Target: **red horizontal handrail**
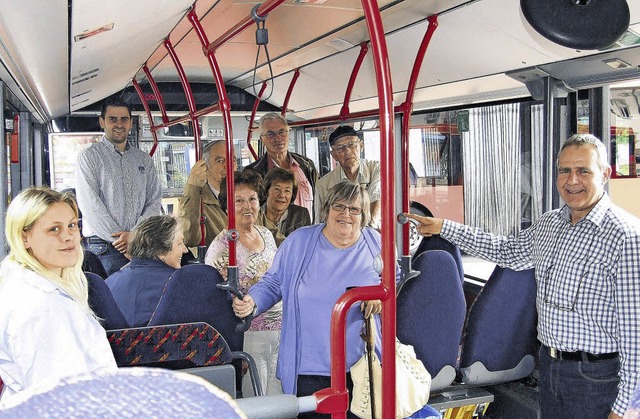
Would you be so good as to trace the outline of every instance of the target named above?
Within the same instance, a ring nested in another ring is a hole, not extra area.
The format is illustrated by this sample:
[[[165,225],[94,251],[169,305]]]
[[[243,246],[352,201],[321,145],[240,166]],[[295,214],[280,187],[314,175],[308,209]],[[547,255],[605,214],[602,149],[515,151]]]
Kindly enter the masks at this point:
[[[160,124],[151,126],[151,131],[156,131],[161,128],[164,128],[192,120],[192,116],[190,114],[186,114],[169,120]],[[197,118],[220,110],[220,107],[218,103],[201,109],[194,112],[194,117]]]
[[[255,23],[251,15],[250,15],[235,25],[217,39],[213,41],[203,48],[205,53],[214,51],[219,47],[232,39],[252,24]],[[258,16],[263,17],[285,1],[286,0],[267,0],[259,6],[256,12]]]

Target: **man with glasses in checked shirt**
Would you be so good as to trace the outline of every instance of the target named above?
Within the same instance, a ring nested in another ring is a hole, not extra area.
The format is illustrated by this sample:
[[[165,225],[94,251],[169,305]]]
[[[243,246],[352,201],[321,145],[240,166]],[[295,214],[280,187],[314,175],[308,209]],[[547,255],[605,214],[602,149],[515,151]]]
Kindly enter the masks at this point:
[[[605,146],[599,139],[589,134],[572,135],[562,146],[557,161],[557,189],[565,204],[562,208],[546,212],[528,228],[514,237],[497,236],[446,220],[410,215],[406,215],[419,222],[418,231],[425,236],[439,234],[468,253],[516,270],[535,268],[537,286],[538,338],[541,342],[539,392],[542,418],[617,418],[623,415],[639,378],[640,356],[640,221],[612,204],[604,188],[611,174]]]
[[[281,114],[271,112],[262,116],[259,122],[260,136],[266,150],[266,154],[246,167],[261,174],[263,178],[273,167],[279,167],[294,172],[298,185],[297,195],[293,204],[307,208],[311,218],[313,214],[313,205],[315,184],[318,178],[318,173],[312,160],[299,154],[288,151],[289,139],[289,129],[287,121]]]
[[[379,228],[380,224],[380,163],[376,161],[370,161],[361,158],[362,146],[362,140],[352,126],[342,125],[335,129],[329,136],[332,157],[340,164],[320,179],[317,184],[314,203],[316,223],[320,220],[322,206],[331,188],[340,182],[349,181],[357,183],[366,189],[370,197],[371,220],[370,225],[375,228]]]

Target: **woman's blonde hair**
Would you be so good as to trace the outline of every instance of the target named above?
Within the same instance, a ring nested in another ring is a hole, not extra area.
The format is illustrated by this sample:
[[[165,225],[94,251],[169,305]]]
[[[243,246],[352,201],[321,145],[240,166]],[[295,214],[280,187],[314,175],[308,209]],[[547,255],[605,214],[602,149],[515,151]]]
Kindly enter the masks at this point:
[[[32,229],[37,220],[45,214],[56,203],[66,203],[71,207],[76,217],[78,217],[78,208],[72,193],[61,193],[45,187],[32,187],[24,190],[16,197],[12,201],[7,210],[5,226],[5,236],[10,247],[10,251],[6,259],[13,261],[49,280],[54,283],[62,289],[81,306],[84,311],[94,315],[88,304],[88,286],[86,278],[82,270],[83,256],[82,246],[78,246],[78,259],[74,266],[63,268],[61,276],[57,276],[43,266],[27,249],[24,242],[24,234]]]

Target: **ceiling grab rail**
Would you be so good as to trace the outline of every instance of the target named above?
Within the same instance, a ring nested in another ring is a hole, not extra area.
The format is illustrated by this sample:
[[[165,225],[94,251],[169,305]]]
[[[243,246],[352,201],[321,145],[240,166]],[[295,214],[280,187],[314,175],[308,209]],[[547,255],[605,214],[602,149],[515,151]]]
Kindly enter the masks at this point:
[[[143,91],[141,87],[134,76],[132,83],[141,100],[143,106],[147,114],[148,119],[151,126],[153,126],[153,119],[147,98]],[[151,149],[149,153],[150,156],[153,156],[157,148],[158,144],[158,140],[156,131],[152,130],[151,131],[153,139],[153,144]]]
[[[288,110],[288,107],[289,101],[296,83],[300,75],[300,69],[296,68],[292,77],[282,106],[281,113],[282,116],[285,116]]]
[[[363,61],[368,51],[367,41],[360,44],[360,51],[358,56],[354,64],[347,86],[344,97],[343,104],[340,111],[339,115],[341,119],[350,114],[349,105],[350,100],[354,85],[358,75]]]
[[[267,86],[267,82],[264,81],[258,94],[254,102],[249,122],[247,137],[247,145],[251,154],[252,154],[254,160],[258,160],[258,156],[256,152],[251,143],[252,137],[252,132],[255,130],[254,123],[256,113],[263,94]]]
[[[382,284],[378,286],[359,287],[348,291],[340,297],[332,312],[331,335],[331,387],[318,391],[314,395],[318,401],[317,412],[324,413],[332,413],[332,418],[345,418],[348,405],[348,395],[346,391],[345,368],[345,338],[346,312],[356,301],[372,299],[382,299],[382,362],[384,366],[382,374],[382,417],[388,418],[395,417],[395,378],[396,372],[395,359],[396,313],[395,290],[396,266],[394,250],[395,230],[394,202],[395,191],[394,178],[395,168],[393,158],[394,154],[393,119],[394,111],[389,59],[381,17],[376,0],[361,0],[370,37],[378,93],[381,146],[381,163],[382,263]]]
[[[255,23],[254,19],[251,14],[235,25],[211,43],[207,42],[203,47],[204,53],[215,52],[216,49],[232,39],[251,25]],[[258,17],[265,16],[286,0],[268,0],[259,6],[255,12]]]
[[[203,47],[203,52],[206,56],[211,69],[218,94],[218,103],[222,115],[226,146],[226,157],[227,161],[226,174],[226,183],[227,197],[234,197],[234,167],[235,155],[233,144],[232,124],[230,111],[230,103],[222,75],[216,60],[214,50],[205,48],[209,43],[208,39],[199,19],[196,14],[194,6],[187,14],[187,18],[192,25]],[[237,276],[236,242],[237,237],[235,213],[232,199],[228,199],[227,206],[229,245],[229,267],[235,268]]]
[[[401,179],[402,213],[407,213],[410,211],[409,204],[409,182],[405,181],[410,178],[409,169],[409,139],[411,114],[413,110],[413,100],[418,78],[426,52],[434,32],[438,26],[438,22],[437,15],[428,16],[429,25],[417,52],[416,56],[408,84],[405,102],[400,105],[402,112],[401,143],[401,153],[402,157],[401,162]],[[410,223],[407,222],[402,224],[402,251],[401,264],[404,272],[411,272],[410,258],[411,259],[409,240],[409,229]]]
[[[169,37],[167,37],[163,43],[172,61],[180,79],[187,102],[191,122],[194,136],[195,157],[198,162],[202,157],[202,150],[201,135],[198,123],[198,117],[195,115],[197,110],[192,90],[183,67],[174,49]],[[201,201],[200,208],[200,224],[201,240],[198,249],[198,259],[204,256],[205,249],[204,248],[206,243],[205,238],[205,217],[203,211],[203,204]]]
[[[158,86],[149,69],[147,65],[145,64],[142,69],[146,76],[149,82],[153,92],[156,98],[161,114],[163,123],[168,123],[169,121],[166,110],[166,106],[164,104],[161,93]],[[153,125],[153,121],[150,120],[150,125],[154,126]]]

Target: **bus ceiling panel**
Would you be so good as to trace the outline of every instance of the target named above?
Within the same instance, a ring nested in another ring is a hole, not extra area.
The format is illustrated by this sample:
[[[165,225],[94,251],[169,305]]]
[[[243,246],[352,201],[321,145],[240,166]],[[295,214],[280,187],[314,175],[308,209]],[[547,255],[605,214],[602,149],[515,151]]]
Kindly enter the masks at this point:
[[[541,70],[558,79],[563,81],[568,85],[576,89],[590,88],[617,81],[628,80],[640,78],[640,44],[636,46],[613,50],[571,60],[538,66]]]
[[[192,44],[198,48],[197,56],[203,56],[201,47],[196,35],[193,32],[193,27],[188,19],[184,18],[172,29],[170,36],[171,41],[182,58],[183,53],[180,49],[184,43]],[[153,72],[162,60],[167,60],[165,65],[173,65],[163,45],[159,45],[157,49],[153,52],[146,62],[147,66]],[[220,9],[214,7],[221,3],[217,0],[199,0],[194,2],[196,7],[196,13],[201,17],[212,12],[214,10],[218,11]],[[209,67],[205,65],[204,67]]]
[[[428,49],[418,81],[417,88],[421,93],[415,98],[429,108],[429,103],[457,103],[456,97],[465,98],[476,98],[481,101],[504,94],[507,98],[527,96],[525,88],[502,74],[534,66],[597,54],[599,51],[578,51],[556,45],[534,32],[527,30],[522,20],[518,3],[511,0],[483,0],[464,6],[442,15],[439,19],[439,26]],[[326,113],[319,108],[332,107],[342,102],[345,87],[359,48],[353,48],[304,66],[288,106],[299,115],[306,114],[307,109],[315,115]],[[406,87],[419,42],[427,28],[428,23],[424,22],[395,32],[387,36],[395,92],[403,92]],[[355,84],[351,109],[355,111],[363,106],[353,102],[375,96],[375,79],[368,56]],[[288,86],[277,76],[275,90],[270,102],[279,106]],[[480,83],[482,77],[497,75],[500,83]],[[248,90],[251,80],[248,76],[234,82]],[[258,73],[260,82],[268,76],[263,66]],[[446,91],[453,100],[441,95]],[[323,91],[319,98],[317,91]]]
[[[368,41],[369,37],[365,21],[363,19],[363,12],[356,14],[343,16],[350,18],[339,20],[340,26],[333,25],[333,29],[324,32],[317,27],[308,33],[313,35],[306,37],[310,39],[304,43],[293,44],[290,51],[283,55],[271,54],[273,71],[276,76],[292,70],[298,67],[305,66],[327,57],[353,48],[357,49],[359,44]],[[439,13],[457,5],[465,2],[461,0],[453,1],[436,1],[407,0],[400,2],[385,3],[389,7],[383,9],[382,14],[385,31],[388,33],[408,27],[425,20],[428,16]],[[253,66],[253,61],[247,72],[234,79],[228,79],[229,82],[244,88],[250,85]],[[265,64],[264,57],[260,57],[258,73],[262,81],[269,76],[269,70]],[[314,23],[319,18],[312,16],[308,19],[304,14],[300,16]],[[306,30],[309,25],[298,25]],[[329,20],[336,21],[335,17]],[[295,21],[307,22],[302,20]]]
[[[43,3],[37,7],[33,7],[33,2],[17,1],[3,2],[0,17],[0,60],[3,64],[1,74],[3,79],[11,89],[15,95],[22,98],[39,120],[47,121],[54,116],[67,113],[69,109],[68,83],[67,79],[68,69],[67,28],[68,24],[67,1],[52,0]]]
[[[528,66],[528,62],[541,63],[548,62],[548,56],[520,41],[506,30],[489,21],[484,21],[475,8],[486,2],[478,2],[443,15],[427,52],[417,83],[417,90],[426,90],[438,86],[445,86],[449,96],[460,96],[467,97],[472,93],[483,97],[495,89],[494,85],[475,84],[470,93],[469,86],[474,83],[464,83],[458,88],[455,83],[501,73]],[[360,48],[352,48],[304,67],[288,106],[296,112],[341,103],[353,64]],[[424,22],[395,32],[387,36],[392,71],[394,92],[405,92],[420,42],[429,24]],[[362,99],[376,97],[375,77],[369,53],[356,80],[352,97],[352,103]],[[275,90],[270,102],[277,105],[281,104],[288,84],[282,82],[283,77],[276,77]],[[505,4],[498,4],[494,2],[492,6],[506,8],[510,0],[499,0]],[[434,98],[416,100],[440,100],[441,88]],[[267,77],[262,67],[259,74],[261,80]],[[349,106],[353,112],[360,108],[361,104]],[[516,16],[519,12],[517,6],[509,11]],[[504,78],[510,86],[514,81]],[[505,54],[505,51],[518,51],[512,54]],[[401,94],[400,103],[405,100]],[[323,94],[318,96],[318,90]]]
[[[111,0],[107,2],[96,0],[73,1],[71,33],[71,70],[70,75],[71,93],[71,110],[75,111],[123,89],[175,25],[180,21],[193,0],[141,0],[135,1]]]

